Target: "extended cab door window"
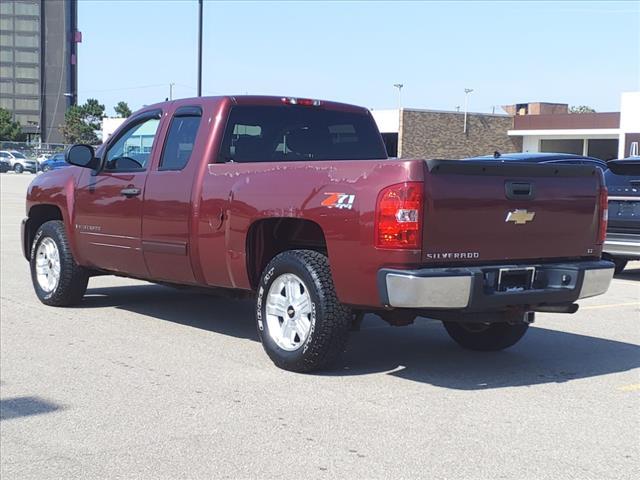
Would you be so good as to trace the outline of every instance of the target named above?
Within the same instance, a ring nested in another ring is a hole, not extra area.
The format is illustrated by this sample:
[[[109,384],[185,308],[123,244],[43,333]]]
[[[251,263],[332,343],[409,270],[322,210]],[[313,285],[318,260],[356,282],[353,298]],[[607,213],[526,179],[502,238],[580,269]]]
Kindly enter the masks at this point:
[[[129,171],[141,171],[145,170],[148,164],[157,130],[160,122],[159,118],[154,117],[140,122],[134,125],[118,138],[116,142],[110,145],[106,153],[104,170],[108,172]]]
[[[172,120],[162,154],[159,166],[159,170],[182,170],[188,163],[193,150],[201,119],[201,109],[198,107],[183,107],[176,112]]]

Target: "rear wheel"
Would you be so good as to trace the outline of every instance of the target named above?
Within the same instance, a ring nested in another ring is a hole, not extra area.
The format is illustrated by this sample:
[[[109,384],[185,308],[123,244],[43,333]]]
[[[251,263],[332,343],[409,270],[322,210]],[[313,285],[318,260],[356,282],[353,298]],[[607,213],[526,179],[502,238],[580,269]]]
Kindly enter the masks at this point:
[[[267,354],[278,367],[295,372],[308,372],[327,367],[336,360],[345,348],[352,321],[351,311],[340,304],[336,296],[327,257],[318,252],[306,250],[285,251],[277,256],[265,267],[258,289],[256,312],[258,333]]]
[[[16,165],[15,163],[14,169],[15,173],[19,174],[23,173],[24,169],[24,168],[21,164],[17,163]]]
[[[506,322],[494,323],[490,324],[482,323],[443,322],[447,332],[454,341],[464,348],[472,350],[483,351],[498,351],[513,346],[522,338],[529,328],[529,324],[525,323],[519,323],[511,324]]]
[[[70,249],[64,226],[62,221],[55,220],[47,222],[40,226],[33,240],[30,258],[31,273],[33,285],[39,300],[46,305],[55,306],[71,306],[80,302],[86,291],[89,277],[87,270],[76,264]]]
[[[52,169],[51,168],[51,167],[47,165],[43,167],[42,168],[42,172],[46,172]]]

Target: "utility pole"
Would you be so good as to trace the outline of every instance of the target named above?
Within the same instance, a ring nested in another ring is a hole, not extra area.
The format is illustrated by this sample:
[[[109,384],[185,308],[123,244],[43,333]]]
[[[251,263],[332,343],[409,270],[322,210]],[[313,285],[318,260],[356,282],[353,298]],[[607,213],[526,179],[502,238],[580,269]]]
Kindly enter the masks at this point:
[[[464,91],[465,95],[464,114],[464,122],[463,133],[467,134],[467,126],[468,106],[468,97],[471,92],[473,92],[473,89],[467,88],[465,88]]]
[[[202,96],[202,41],[203,13],[203,0],[199,0],[199,9],[198,32],[198,73],[197,92],[197,96],[200,97]]]
[[[400,110],[402,106],[401,99],[401,91],[403,87],[403,84],[399,83],[395,84],[394,83],[394,87],[398,89],[398,110]]]
[[[173,87],[175,86],[175,82],[174,84],[173,82],[169,84],[169,99],[170,101],[173,100]]]

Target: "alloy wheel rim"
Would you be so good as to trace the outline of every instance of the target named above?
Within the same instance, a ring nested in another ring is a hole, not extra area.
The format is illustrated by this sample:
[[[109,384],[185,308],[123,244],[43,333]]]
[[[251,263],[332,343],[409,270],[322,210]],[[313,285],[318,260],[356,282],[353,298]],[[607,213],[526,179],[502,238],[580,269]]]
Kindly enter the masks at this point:
[[[45,237],[40,243],[36,252],[35,263],[36,276],[39,286],[47,293],[54,291],[58,284],[60,279],[60,271],[61,271],[59,250],[53,239],[49,237]]]
[[[312,304],[308,289],[304,282],[295,274],[288,273],[279,276],[274,280],[269,289],[266,301],[266,320],[269,334],[272,340],[281,348],[286,351],[294,351],[300,348],[308,339],[312,326]]]

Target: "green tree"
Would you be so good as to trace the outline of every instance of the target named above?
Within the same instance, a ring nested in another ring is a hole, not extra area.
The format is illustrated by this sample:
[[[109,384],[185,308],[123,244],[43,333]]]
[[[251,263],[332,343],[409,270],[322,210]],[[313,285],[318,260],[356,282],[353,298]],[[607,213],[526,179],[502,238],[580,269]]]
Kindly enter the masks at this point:
[[[11,112],[3,108],[0,108],[0,141],[24,141],[26,136],[22,131],[20,123],[13,121]]]
[[[580,105],[578,106],[571,106],[569,109],[569,113],[594,113],[597,111],[596,110],[589,106],[585,105]]]
[[[126,118],[130,116],[132,112],[127,103],[123,101],[120,101],[114,108],[115,111],[118,116],[122,118]]]
[[[65,112],[65,121],[61,129],[61,131],[67,143],[76,143],[97,144],[101,142],[96,132],[101,129],[101,123],[104,116],[105,106],[101,104],[95,99],[88,99],[84,105],[73,105]]]

